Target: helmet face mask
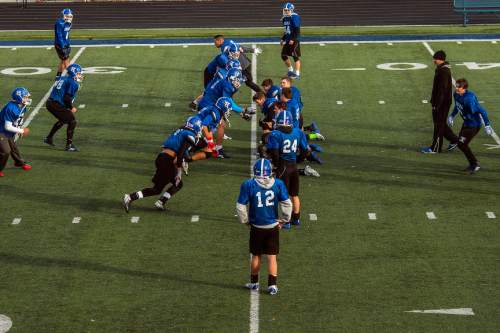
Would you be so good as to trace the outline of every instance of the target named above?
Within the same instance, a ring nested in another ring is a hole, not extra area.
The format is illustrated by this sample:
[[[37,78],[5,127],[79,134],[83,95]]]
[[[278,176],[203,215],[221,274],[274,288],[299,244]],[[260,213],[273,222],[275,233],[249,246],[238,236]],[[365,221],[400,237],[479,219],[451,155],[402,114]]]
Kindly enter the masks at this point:
[[[235,68],[233,68],[228,71],[228,75],[227,77],[228,79],[231,83],[234,88],[239,89],[241,86],[241,82],[243,78],[242,79],[242,74],[240,70]]]
[[[200,119],[195,117],[191,117],[189,118],[188,118],[184,127],[189,129],[193,131],[195,134],[196,139],[197,139],[201,138],[202,130],[202,124]]]
[[[288,2],[283,7],[283,16],[291,16],[294,10],[294,5],[292,3]]]
[[[83,74],[83,72],[81,66],[77,64],[72,64],[66,68],[69,76],[75,80],[77,82],[82,82],[84,77]]]
[[[72,9],[64,9],[61,13],[64,21],[67,23],[72,23],[73,18],[73,14],[71,10]]]
[[[12,93],[12,97],[13,101],[20,105],[27,106],[31,105],[32,102],[31,95],[27,89],[23,87],[20,87],[15,89]]]

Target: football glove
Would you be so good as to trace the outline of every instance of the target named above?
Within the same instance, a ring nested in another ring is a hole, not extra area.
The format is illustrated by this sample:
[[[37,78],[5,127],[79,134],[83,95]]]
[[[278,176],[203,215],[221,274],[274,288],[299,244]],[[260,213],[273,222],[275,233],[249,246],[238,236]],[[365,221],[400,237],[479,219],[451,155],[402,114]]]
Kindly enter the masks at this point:
[[[254,52],[257,56],[258,55],[262,53],[262,49],[258,47],[254,48]]]
[[[488,126],[485,126],[485,130],[487,134],[491,136],[493,134],[493,130],[491,126],[490,125],[486,125]]]
[[[451,116],[449,116],[447,120],[448,125],[451,127],[452,127],[454,122],[454,118]]]
[[[243,119],[248,121],[251,120],[252,116],[249,114],[245,112],[243,112],[242,111],[241,116]]]
[[[207,137],[206,140],[208,149],[213,150],[214,150],[215,146],[215,144],[213,140],[213,137]]]
[[[250,115],[252,115],[256,113],[256,108],[252,106],[249,106],[245,108],[245,112]]]

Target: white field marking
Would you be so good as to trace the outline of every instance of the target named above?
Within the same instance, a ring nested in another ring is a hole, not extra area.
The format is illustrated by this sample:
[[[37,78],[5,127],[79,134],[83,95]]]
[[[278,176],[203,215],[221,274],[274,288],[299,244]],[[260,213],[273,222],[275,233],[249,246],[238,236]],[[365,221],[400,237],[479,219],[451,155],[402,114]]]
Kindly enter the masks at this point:
[[[439,314],[456,315],[471,316],[475,315],[472,308],[456,308],[454,309],[443,309],[423,310],[418,310],[404,311],[406,312],[413,313],[434,314]]]
[[[137,216],[133,216],[132,218],[131,216],[131,223],[138,223],[140,219],[141,218]]]
[[[342,105],[343,103],[343,101],[338,100],[340,101],[336,101],[337,105]]]
[[[199,222],[199,215],[193,215],[191,218],[191,222]]]
[[[36,106],[34,110],[31,112],[26,120],[23,125],[23,128],[28,127],[35,117],[39,112],[41,108],[45,103],[49,97],[51,93],[52,89],[55,84],[55,81],[50,87],[48,91],[47,92]],[[73,58],[70,63],[72,64],[79,58],[86,48],[87,47],[82,47],[78,51]]]
[[[387,44],[388,46],[392,46],[394,44],[392,42],[388,42]]]
[[[127,104],[122,104],[122,108],[128,108],[129,105]]]
[[[251,290],[250,293],[249,325],[249,333],[259,333],[259,301],[260,295],[259,291]],[[250,175],[252,175],[252,169],[256,159],[257,139],[256,132],[257,134],[257,117],[254,115],[251,120],[251,139],[250,162]],[[253,79],[257,82],[257,55],[254,53],[252,53],[252,66],[251,70]],[[251,98],[252,107],[256,107],[255,103]],[[253,43],[252,48],[254,49],[258,46]],[[252,99],[255,93],[252,91],[251,95]],[[253,256],[250,253],[250,263]]]
[[[9,331],[12,326],[12,320],[8,317],[6,315],[0,314],[0,333],[5,333]]]
[[[494,212],[486,212],[487,217],[490,219],[496,219],[496,216]]]
[[[48,50],[49,50],[53,49],[50,47],[45,48]]]
[[[462,44],[462,41],[457,41],[457,44],[460,45]]]
[[[339,71],[365,71],[366,69],[367,68],[363,68],[359,67],[361,68],[334,68],[330,70]]]
[[[353,46],[358,46],[360,44],[356,43],[353,43]]]
[[[151,45],[148,47],[153,48],[155,47],[155,45]]]
[[[11,224],[13,225],[17,225],[21,223],[22,219],[23,218],[14,218]]]
[[[327,44],[323,43],[320,43],[319,46],[325,46]]]
[[[81,217],[74,217],[72,221],[73,224],[79,224],[81,221]]]
[[[495,40],[490,43],[494,44],[497,44],[497,41]]]
[[[435,220],[437,218],[434,212],[426,212],[426,215],[429,220]]]
[[[385,101],[381,100],[377,103],[382,104],[380,105],[387,103]]]
[[[83,109],[87,106],[84,104],[80,104],[78,108],[81,109]]]
[[[423,105],[424,104],[428,104],[428,100],[422,100]]]
[[[312,221],[317,221],[318,219],[316,214],[309,214],[309,220]]]
[[[18,50],[16,49],[18,48],[14,47],[10,49],[13,51]]]
[[[166,107],[171,107],[171,103],[169,102],[168,102],[163,105]]]
[[[118,45],[119,46],[116,46],[114,47],[118,49],[122,47]]]
[[[368,213],[368,216],[369,220],[377,220],[377,218],[376,213]]]
[[[188,45],[183,45],[183,48],[188,48]]]

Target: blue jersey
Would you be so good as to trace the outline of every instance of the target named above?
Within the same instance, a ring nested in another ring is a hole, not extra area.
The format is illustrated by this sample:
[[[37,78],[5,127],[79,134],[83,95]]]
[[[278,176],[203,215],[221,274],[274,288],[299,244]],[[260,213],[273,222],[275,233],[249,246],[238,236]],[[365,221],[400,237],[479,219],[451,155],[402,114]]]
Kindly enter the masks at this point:
[[[204,126],[205,126],[210,130],[217,128],[220,123],[221,119],[221,113],[218,108],[212,105],[213,106],[208,106],[202,109],[196,116],[201,122],[203,127]]]
[[[280,93],[280,88],[278,86],[274,85],[272,85],[269,89],[266,94],[266,98],[278,98],[278,97]]]
[[[458,112],[459,112],[464,121],[464,126],[469,127],[474,127],[478,128],[482,127],[482,120],[487,126],[490,124],[488,116],[486,111],[480,104],[475,94],[470,91],[466,91],[463,95],[457,94],[459,93],[454,93],[455,105],[454,109],[452,113],[452,117],[455,117]]]
[[[253,225],[260,226],[275,224],[278,218],[278,208],[279,202],[289,199],[289,195],[284,183],[279,179],[275,179],[273,185],[269,188],[265,188],[259,185],[255,179],[249,179],[242,184],[240,188],[240,193],[238,199],[239,204],[245,205],[249,204],[249,223]]]
[[[300,36],[300,32],[301,20],[299,15],[293,12],[291,16],[285,16],[282,18],[282,22],[284,29],[284,34],[281,39],[287,42],[291,40],[299,40]]]
[[[209,74],[215,75],[215,72],[216,74],[218,68],[226,68],[226,65],[229,60],[228,56],[225,54],[221,53],[213,58],[213,59],[207,66],[207,70]]]
[[[292,100],[296,101],[299,106],[301,111],[302,111],[303,105],[301,98],[301,94],[299,89],[297,87],[293,86],[290,87],[292,94]],[[279,95],[281,98],[282,91],[281,87],[280,89],[279,87]]]
[[[72,78],[68,76],[63,76],[58,80],[53,88],[49,99],[53,100],[59,103],[60,105],[68,107],[64,100],[64,96],[67,95],[72,99],[72,103],[76,97],[77,92],[79,88],[79,84]]]
[[[55,35],[54,44],[61,47],[62,48],[69,47],[70,45],[70,40],[69,36],[72,24],[68,22],[66,22],[61,18],[56,21],[54,28]]]
[[[23,120],[23,115],[26,109],[26,106],[20,107],[15,101],[9,101],[0,112],[0,133],[9,138],[15,137],[16,133],[5,130],[5,126],[6,122],[11,122],[14,127],[21,128]]]
[[[300,122],[301,108],[299,104],[296,100],[292,99],[288,101],[287,102],[287,108],[286,110],[290,112],[292,116],[293,122],[293,127],[296,128],[300,128]]]
[[[166,139],[163,143],[162,147],[173,150],[177,155],[186,142],[189,143],[189,147],[196,146],[197,142],[196,136],[194,132],[188,129],[184,128],[179,128]]]
[[[295,128],[289,133],[282,132],[278,130],[273,130],[269,136],[268,141],[266,146],[268,150],[272,150],[279,149],[280,159],[291,162],[296,162],[299,149],[302,151],[307,151],[308,147],[307,140],[305,135],[300,129]]]
[[[274,112],[273,111],[273,105],[278,101],[277,98],[267,98],[262,106],[262,113],[266,116],[270,113]]]
[[[231,98],[236,93],[238,89],[234,88],[231,82],[224,78],[218,78],[212,81],[207,87],[204,92],[203,97],[198,106],[201,108],[214,105],[217,100],[222,97],[227,97]]]

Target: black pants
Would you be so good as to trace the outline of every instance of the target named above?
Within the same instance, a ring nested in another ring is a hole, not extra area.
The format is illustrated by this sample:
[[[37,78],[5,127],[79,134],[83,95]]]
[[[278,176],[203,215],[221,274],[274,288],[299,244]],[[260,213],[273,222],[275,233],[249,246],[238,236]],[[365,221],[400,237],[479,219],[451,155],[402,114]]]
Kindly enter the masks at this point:
[[[73,113],[68,109],[57,102],[53,100],[49,99],[46,104],[47,110],[58,120],[53,126],[50,132],[47,137],[50,139],[52,139],[56,132],[67,123],[67,145],[71,144],[73,140],[74,133],[77,123]]]
[[[172,184],[167,191],[172,196],[176,193],[181,189],[183,185],[182,181],[179,182],[179,184],[175,185],[175,179],[177,172],[177,168],[175,164],[175,159],[169,155],[164,153],[159,153],[155,161],[156,171],[152,179],[154,186],[150,188],[145,188],[142,190],[144,197],[146,197],[160,194],[163,190],[168,184]]]
[[[450,105],[440,108],[433,108],[432,112],[434,127],[433,140],[431,146],[432,150],[439,153],[442,151],[443,141],[443,137],[447,139],[451,143],[455,143],[459,140],[448,125],[447,121]]]
[[[255,83],[253,82],[253,78],[250,70],[251,66],[250,66],[243,70],[242,71],[243,76],[246,78],[245,84],[251,89],[256,92],[260,92],[262,91],[260,87]]]
[[[458,143],[458,147],[464,154],[468,161],[471,166],[475,166],[478,162],[476,158],[470,149],[469,144],[472,140],[478,133],[481,129],[478,127],[470,127],[462,126],[461,130],[459,134]]]

